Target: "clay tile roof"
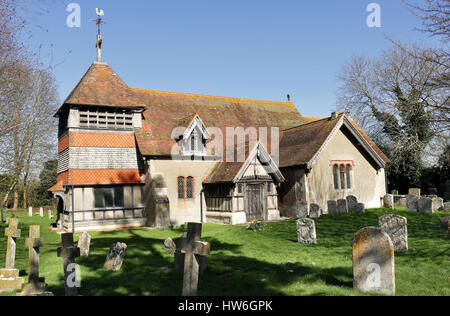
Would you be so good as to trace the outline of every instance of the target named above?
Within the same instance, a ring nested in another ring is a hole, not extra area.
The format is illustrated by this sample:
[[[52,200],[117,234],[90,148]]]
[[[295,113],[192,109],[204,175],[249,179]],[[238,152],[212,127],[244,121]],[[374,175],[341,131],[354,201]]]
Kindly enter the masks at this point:
[[[64,104],[89,105],[105,106],[128,107],[145,107],[145,105],[111,68],[108,64],[93,63],[77,85],[64,102]]]
[[[305,165],[309,163],[325,142],[330,134],[341,119],[344,114],[340,114],[336,119],[332,120],[328,118],[317,120],[283,131],[283,135],[280,142],[280,167],[284,167],[300,165]]]
[[[217,127],[221,129],[225,138],[227,127],[237,128],[258,127],[278,127],[282,130],[305,122],[293,103],[287,102],[266,101],[192,94],[139,89],[132,89],[148,107],[144,113],[143,128],[135,132],[140,151],[145,156],[163,156],[170,155],[171,149],[175,142],[171,139],[173,128],[186,125],[186,121],[197,114],[202,120],[206,128]]]

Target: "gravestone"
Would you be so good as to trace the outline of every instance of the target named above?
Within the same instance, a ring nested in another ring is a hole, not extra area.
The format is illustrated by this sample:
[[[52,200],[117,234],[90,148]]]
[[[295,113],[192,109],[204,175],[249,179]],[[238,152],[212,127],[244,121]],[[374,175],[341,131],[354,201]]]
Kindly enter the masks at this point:
[[[356,209],[356,205],[358,202],[357,197],[352,195],[350,195],[346,197],[348,208],[350,210],[354,210]]]
[[[299,243],[308,244],[317,244],[316,232],[315,228],[315,224],[314,220],[304,218],[306,219],[300,219],[296,221],[297,233],[298,241]]]
[[[407,195],[406,198],[406,210],[409,211],[417,211],[418,209],[418,205],[419,197],[415,195]]]
[[[33,210],[31,206],[30,206],[28,210],[28,214],[30,218],[31,217],[33,216]]]
[[[123,263],[123,261],[127,248],[127,244],[118,242],[111,245],[107,256],[104,264],[104,268],[108,270],[120,271],[118,270],[120,270]]]
[[[406,207],[406,198],[401,197],[399,200],[399,206]]]
[[[337,202],[337,212],[340,213],[348,213],[348,209],[347,200],[345,199],[339,199]]]
[[[17,218],[11,218],[10,220],[9,227],[5,231],[5,235],[7,238],[6,264],[4,269],[0,269],[0,293],[5,292],[10,292],[21,288],[24,282],[24,278],[19,277],[19,270],[15,268],[16,244],[16,239],[21,236],[21,230],[17,228],[19,222]]]
[[[356,207],[355,209],[356,213],[363,214],[365,213],[365,204],[363,203],[358,203],[357,202]]]
[[[26,245],[29,249],[29,257],[28,264],[29,266],[28,283],[23,285],[21,293],[15,294],[18,296],[53,296],[53,293],[45,290],[46,285],[44,280],[39,278],[39,248],[44,246],[44,242],[43,238],[40,238],[40,226],[34,225],[30,226],[29,233],[29,238],[26,239]]]
[[[331,200],[327,201],[328,214],[337,213],[337,202],[334,200]]]
[[[391,193],[393,195],[399,195],[399,191],[397,190],[392,190]]]
[[[408,252],[408,241],[407,222],[407,218],[393,214],[387,214],[379,217],[379,225],[382,230],[388,234],[394,246],[394,252]]]
[[[39,212],[40,217],[43,217],[44,215],[44,211],[42,207],[40,207]]]
[[[316,218],[320,218],[322,210],[318,204],[312,203],[310,206],[310,208],[309,217],[314,219]]]
[[[389,194],[388,194],[383,197],[384,207],[390,209],[394,209],[394,196]]]
[[[80,249],[80,256],[83,257],[89,257],[90,245],[91,240],[91,236],[89,233],[85,232],[81,232],[78,239],[78,246]]]
[[[308,217],[309,214],[308,203],[304,201],[297,201],[295,205],[295,213],[297,218],[304,218]]]
[[[444,200],[442,198],[438,197],[434,197],[433,199],[432,197],[433,210],[440,210],[444,208]]]
[[[80,256],[80,248],[73,246],[73,234],[71,233],[61,234],[62,240],[62,247],[57,249],[57,256],[63,258],[64,283],[65,287],[65,296],[78,296],[78,289],[76,281],[72,276],[76,270],[75,265],[75,258]]]
[[[352,249],[354,289],[366,292],[371,292],[389,295],[395,295],[395,275],[394,252],[394,247],[390,238],[387,233],[376,227],[367,227],[358,231],[353,238]]]
[[[421,196],[421,189],[417,188],[410,188],[408,192],[408,195],[415,195],[419,197]]]
[[[421,213],[428,214],[432,214],[434,213],[433,206],[433,202],[431,198],[423,197],[418,200],[418,211]]]
[[[445,202],[444,205],[444,210],[448,212],[449,210],[450,212],[450,202]]]
[[[199,268],[198,256],[209,256],[210,252],[210,243],[201,241],[202,224],[196,223],[188,223],[188,230],[186,236],[178,239],[174,242],[166,244],[165,242],[166,249],[171,248],[170,251],[174,253],[178,250],[185,254],[182,296],[195,296],[197,295]]]

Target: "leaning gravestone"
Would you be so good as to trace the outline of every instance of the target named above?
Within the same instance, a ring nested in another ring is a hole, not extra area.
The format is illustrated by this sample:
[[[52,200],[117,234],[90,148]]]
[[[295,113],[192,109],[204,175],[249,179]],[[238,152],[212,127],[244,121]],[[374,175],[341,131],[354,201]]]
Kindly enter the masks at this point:
[[[374,227],[366,227],[356,233],[353,240],[352,247],[354,289],[366,292],[372,292],[390,295],[395,295],[395,276],[394,253],[394,247],[389,235],[380,228]]]
[[[297,218],[304,218],[308,217],[309,214],[308,209],[308,203],[303,201],[297,201],[295,205],[295,213]]]
[[[62,247],[57,249],[57,256],[63,258],[64,283],[65,285],[65,296],[78,296],[78,289],[79,285],[71,276],[76,269],[75,266],[75,258],[80,256],[80,248],[73,246],[73,234],[71,233],[61,234],[62,240]]]
[[[313,202],[310,206],[310,208],[309,217],[314,219],[316,218],[320,218],[321,214],[321,210],[322,211],[319,205],[314,203]]]
[[[339,199],[337,202],[337,212],[340,213],[348,213],[348,207],[347,200],[345,199]]]
[[[91,236],[89,233],[85,232],[81,232],[78,239],[78,246],[80,249],[80,256],[83,257],[89,257],[90,245],[91,240]]]
[[[29,249],[29,258],[28,262],[29,266],[29,278],[27,284],[22,285],[22,292],[15,295],[18,296],[53,296],[53,293],[45,290],[46,284],[39,277],[39,248],[44,246],[44,242],[43,238],[40,238],[40,225],[30,226],[29,233],[29,238],[26,239],[26,245]]]
[[[394,209],[394,196],[390,194],[388,194],[383,197],[384,207],[390,209]]]
[[[328,202],[327,200],[328,214],[337,213],[337,202],[334,200],[329,200]]]
[[[379,225],[382,230],[388,234],[394,246],[395,252],[408,252],[408,241],[407,222],[407,218],[393,214],[387,214],[379,217]]]
[[[350,195],[346,197],[348,208],[350,210],[354,210],[356,209],[356,205],[358,202],[357,197],[352,195]]]
[[[355,209],[356,213],[363,214],[365,213],[365,204],[363,203],[358,203],[357,202],[356,207]]]
[[[418,209],[418,205],[419,197],[415,195],[407,195],[406,198],[406,210],[409,211],[417,211]]]
[[[409,195],[415,195],[419,197],[421,196],[421,189],[417,188],[410,188],[408,192]]]
[[[297,231],[298,243],[309,244],[317,244],[317,242],[315,224],[314,220],[310,219],[300,219],[296,221]]]
[[[16,239],[21,236],[21,230],[17,228],[19,222],[17,218],[11,218],[10,220],[9,227],[5,231],[5,235],[7,238],[7,245],[6,262],[5,269],[0,269],[0,293],[5,292],[10,292],[21,288],[24,282],[24,278],[19,277],[19,270],[15,268],[16,244]]]
[[[431,198],[423,197],[424,198],[420,198],[418,202],[418,211],[421,213],[428,214],[432,214],[434,213],[433,206],[433,202]]]
[[[110,270],[118,271],[120,270],[123,263],[123,260],[127,249],[127,245],[124,243],[117,242],[117,243],[112,244],[109,250],[104,266],[105,269]]]

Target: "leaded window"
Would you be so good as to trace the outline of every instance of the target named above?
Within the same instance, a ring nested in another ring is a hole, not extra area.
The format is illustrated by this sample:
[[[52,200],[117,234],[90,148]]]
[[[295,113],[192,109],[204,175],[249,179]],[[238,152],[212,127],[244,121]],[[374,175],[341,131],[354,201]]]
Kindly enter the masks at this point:
[[[188,177],[186,181],[186,198],[190,199],[194,198],[194,179],[192,177]]]
[[[348,164],[346,167],[346,175],[347,185],[347,189],[351,189],[351,165]]]
[[[335,190],[338,190],[339,188],[338,170],[338,165],[334,165],[333,168],[333,172],[334,186]]]
[[[184,193],[185,195],[185,181],[184,177],[178,177],[178,197],[179,199],[183,199],[185,198]]]

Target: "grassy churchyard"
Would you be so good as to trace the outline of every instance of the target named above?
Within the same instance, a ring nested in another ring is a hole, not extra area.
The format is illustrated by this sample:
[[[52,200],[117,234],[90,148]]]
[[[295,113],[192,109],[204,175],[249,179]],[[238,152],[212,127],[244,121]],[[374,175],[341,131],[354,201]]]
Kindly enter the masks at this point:
[[[203,224],[202,240],[211,242],[211,254],[207,259],[208,271],[199,277],[199,296],[243,296],[362,295],[369,295],[352,289],[352,238],[359,229],[369,226],[378,226],[378,216],[393,213],[406,217],[408,221],[409,253],[395,254],[396,295],[450,296],[450,240],[445,229],[440,228],[439,218],[449,215],[443,211],[431,215],[409,212],[402,210],[372,209],[363,214],[350,213],[324,215],[316,221],[318,245],[305,245],[297,242],[296,220],[267,224],[263,230],[255,232],[248,230],[246,226],[226,226],[210,224]],[[81,287],[78,294],[85,296],[135,295],[177,296],[181,294],[183,280],[182,275],[173,271],[174,258],[164,250],[164,240],[169,237],[178,238],[184,231],[182,227],[172,229],[135,229],[99,232],[91,232],[92,238],[89,257],[75,259],[81,267]],[[47,230],[50,223],[46,213],[43,218],[38,216],[28,217],[27,212],[15,212],[20,220],[21,238],[17,239],[16,267],[27,283],[28,250],[25,246],[29,225],[40,225],[45,245],[40,250],[40,274],[48,285],[47,289],[58,296],[64,295],[64,287],[62,259],[57,257],[56,249],[61,246],[61,236]],[[102,268],[110,246],[115,242],[125,242],[128,246],[121,271],[110,271]],[[6,252],[5,223],[0,226],[0,267],[4,266]],[[75,234],[75,244],[79,237]]]

